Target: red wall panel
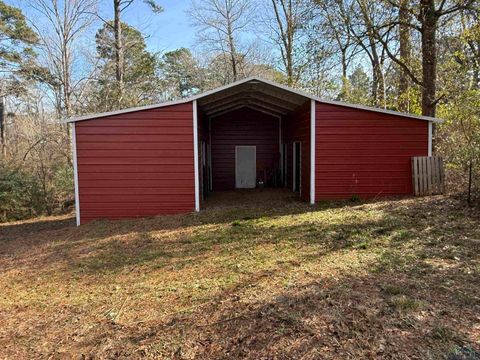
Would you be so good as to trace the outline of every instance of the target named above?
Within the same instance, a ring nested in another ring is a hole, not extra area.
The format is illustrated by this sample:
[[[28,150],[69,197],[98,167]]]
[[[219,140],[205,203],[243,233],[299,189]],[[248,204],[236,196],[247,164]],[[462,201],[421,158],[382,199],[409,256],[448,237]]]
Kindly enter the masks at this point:
[[[411,195],[413,191],[412,187],[411,156],[428,156],[428,122],[399,116],[327,104],[316,103],[316,200],[335,199],[346,199],[354,195],[364,198],[370,198],[380,196],[405,195]]]
[[[257,154],[257,177],[262,176],[265,168],[273,168],[279,166],[279,120],[266,114],[249,109],[243,108],[212,119],[211,123],[213,191],[226,190],[231,190],[235,188],[235,146],[240,145],[255,145]]]
[[[179,213],[192,211],[194,207],[193,118],[192,103],[189,103],[82,121],[75,123],[81,223],[85,223],[94,219],[103,218],[116,219]]]

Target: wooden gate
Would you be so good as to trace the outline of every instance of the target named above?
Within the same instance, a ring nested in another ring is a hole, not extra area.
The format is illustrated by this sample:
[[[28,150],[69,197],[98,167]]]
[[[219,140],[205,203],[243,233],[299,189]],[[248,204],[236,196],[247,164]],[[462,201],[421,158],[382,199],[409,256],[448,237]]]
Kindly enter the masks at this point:
[[[412,157],[412,171],[414,194],[417,196],[440,194],[444,193],[444,178],[443,157],[430,156],[432,157]]]

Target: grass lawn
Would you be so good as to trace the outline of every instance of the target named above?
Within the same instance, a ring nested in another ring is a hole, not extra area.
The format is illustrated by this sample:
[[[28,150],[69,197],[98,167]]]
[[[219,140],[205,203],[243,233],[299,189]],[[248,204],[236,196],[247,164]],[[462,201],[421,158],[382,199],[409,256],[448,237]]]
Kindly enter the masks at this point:
[[[320,204],[314,207],[294,201],[287,193],[265,191],[254,195],[218,195],[202,213],[126,221],[91,223],[77,228],[71,215],[0,224],[0,358],[149,358],[348,359],[453,359],[474,358],[480,346],[480,211],[447,196],[370,202]],[[254,204],[243,200],[254,197]]]

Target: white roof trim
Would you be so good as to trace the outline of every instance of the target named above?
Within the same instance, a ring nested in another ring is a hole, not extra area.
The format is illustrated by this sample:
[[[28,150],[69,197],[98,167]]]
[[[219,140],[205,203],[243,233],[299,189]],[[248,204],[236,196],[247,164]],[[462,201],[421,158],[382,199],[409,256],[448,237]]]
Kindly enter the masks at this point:
[[[186,103],[203,98],[208,96],[228,89],[252,81],[257,81],[304,97],[308,99],[314,100],[320,103],[335,105],[349,108],[358,109],[410,118],[418,120],[423,120],[431,122],[442,123],[443,120],[436,118],[425,116],[416,115],[366,106],[362,105],[350,104],[338,101],[324,100],[318,97],[297,89],[293,89],[287,86],[268,80],[253,76],[217,88],[183,99],[156,104],[125,109],[122,110],[86,115],[63,120],[62,123],[68,123],[99,118],[133,112],[158,108]]]
[[[97,118],[105,117],[127,113],[146,110],[158,108],[175,105],[187,103],[193,100],[191,99],[179,99],[181,100],[169,101],[157,104],[135,107],[119,110],[107,112],[90,114],[82,116],[74,117],[60,121],[63,123],[68,123],[86,120],[89,120]]]

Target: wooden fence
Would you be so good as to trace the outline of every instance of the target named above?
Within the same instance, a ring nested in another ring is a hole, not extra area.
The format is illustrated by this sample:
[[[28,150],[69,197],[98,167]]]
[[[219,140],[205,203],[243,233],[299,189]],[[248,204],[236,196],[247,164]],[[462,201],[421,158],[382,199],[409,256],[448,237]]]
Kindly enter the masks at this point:
[[[430,156],[432,157],[412,157],[412,171],[414,192],[415,196],[419,196],[441,194],[444,192],[444,176],[443,157]]]

